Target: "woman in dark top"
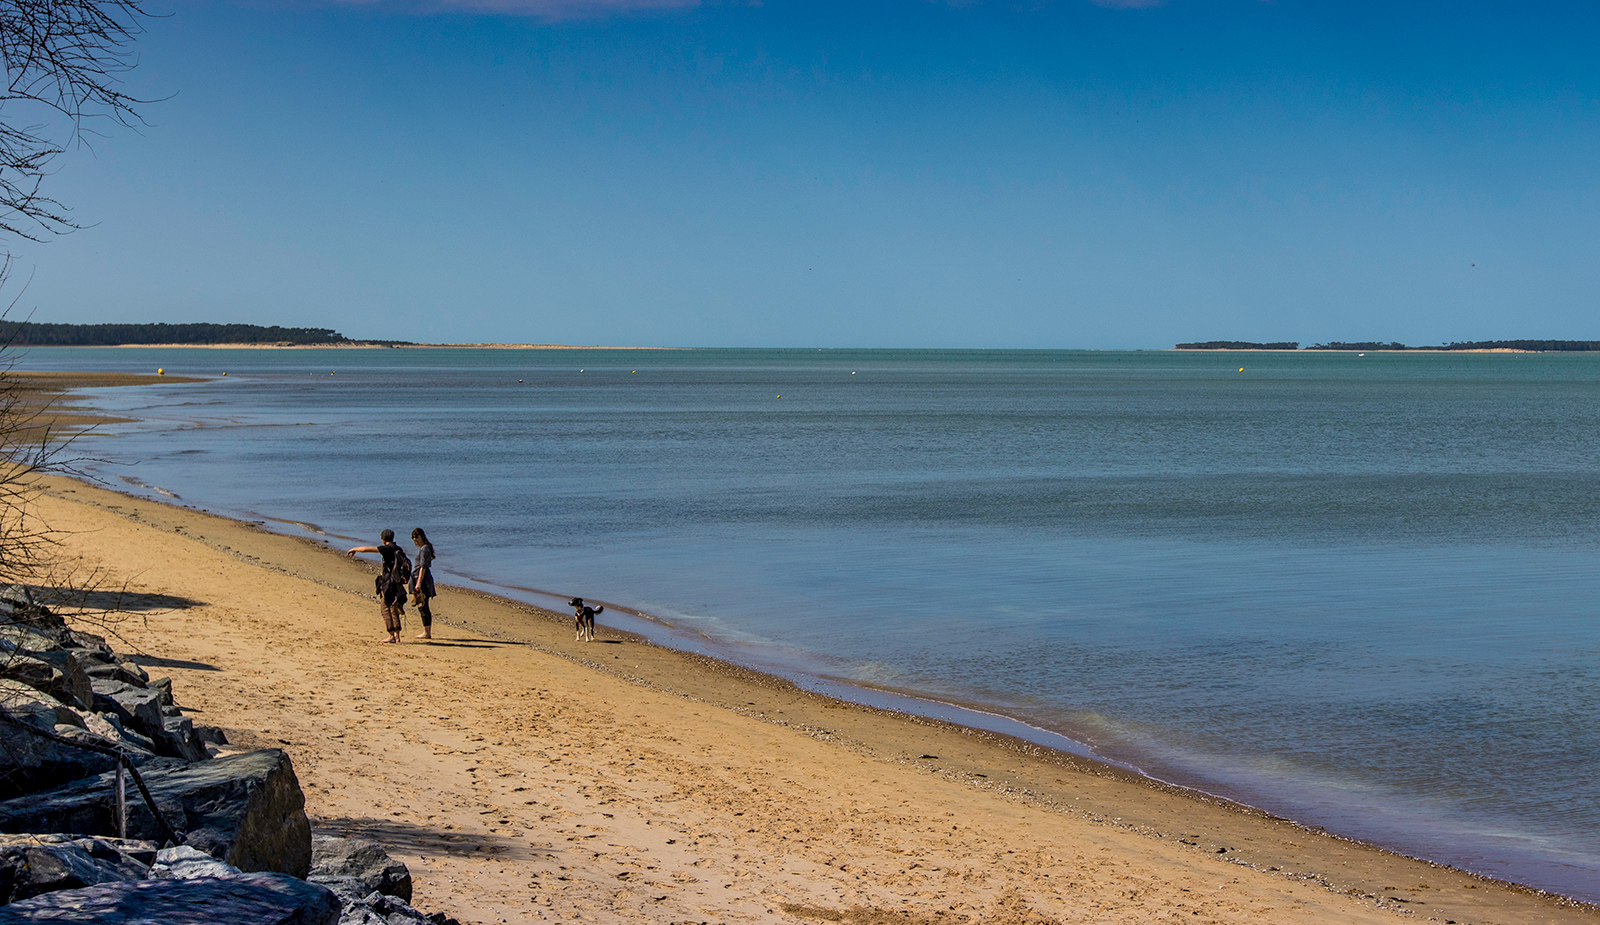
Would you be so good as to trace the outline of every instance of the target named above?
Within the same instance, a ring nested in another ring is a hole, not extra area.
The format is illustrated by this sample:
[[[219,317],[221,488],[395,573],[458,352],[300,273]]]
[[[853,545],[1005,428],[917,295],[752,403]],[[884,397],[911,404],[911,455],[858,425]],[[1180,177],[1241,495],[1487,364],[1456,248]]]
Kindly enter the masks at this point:
[[[393,530],[383,529],[380,535],[381,545],[355,547],[347,551],[346,556],[353,558],[358,553],[377,553],[382,556],[383,564],[382,572],[375,582],[375,590],[378,596],[389,638],[384,641],[391,643],[399,643],[404,607],[411,568],[410,561],[404,550],[394,542]]]
[[[431,573],[431,564],[435,557],[434,548],[421,527],[412,530],[411,538],[418,549],[415,568],[412,573],[411,588],[422,624],[423,631],[415,638],[424,639],[431,639],[432,616],[429,601],[436,593]]]

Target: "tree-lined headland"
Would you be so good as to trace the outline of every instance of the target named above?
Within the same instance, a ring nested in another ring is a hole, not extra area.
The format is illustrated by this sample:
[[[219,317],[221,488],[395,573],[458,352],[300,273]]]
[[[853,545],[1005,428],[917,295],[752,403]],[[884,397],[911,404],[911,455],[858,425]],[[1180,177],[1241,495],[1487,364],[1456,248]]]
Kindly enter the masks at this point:
[[[72,324],[0,321],[0,342],[18,346],[230,345],[341,346],[404,345],[412,342],[389,340],[360,340],[349,338],[333,329],[298,327],[265,326],[250,324],[191,323]]]

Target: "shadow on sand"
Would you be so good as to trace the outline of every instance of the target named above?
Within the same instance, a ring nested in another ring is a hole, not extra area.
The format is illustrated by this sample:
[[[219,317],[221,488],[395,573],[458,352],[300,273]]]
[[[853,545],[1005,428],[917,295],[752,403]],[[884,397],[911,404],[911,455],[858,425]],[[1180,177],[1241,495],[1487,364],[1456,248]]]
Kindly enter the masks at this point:
[[[493,857],[511,859],[526,859],[550,854],[550,849],[534,848],[510,836],[482,833],[478,834],[457,832],[395,820],[364,817],[331,817],[313,820],[313,831],[318,834],[370,838],[391,851],[425,856],[442,855]]]
[[[445,647],[478,648],[503,648],[508,644],[500,640],[478,639],[472,639],[450,640],[432,639],[434,640],[409,640],[415,644]]]
[[[134,653],[125,656],[130,660],[144,667],[167,668],[202,671],[217,671],[222,670],[208,663],[179,659],[172,659],[144,654]]]
[[[33,586],[29,590],[34,600],[51,610],[66,609],[105,612],[146,613],[183,610],[203,605],[207,602],[174,595],[99,589],[93,590],[80,590]]]

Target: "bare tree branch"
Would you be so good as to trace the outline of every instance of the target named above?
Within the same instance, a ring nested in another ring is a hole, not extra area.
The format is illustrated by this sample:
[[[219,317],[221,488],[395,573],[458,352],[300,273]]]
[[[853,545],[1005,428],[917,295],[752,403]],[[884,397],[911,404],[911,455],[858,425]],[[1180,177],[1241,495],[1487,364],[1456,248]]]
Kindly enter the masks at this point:
[[[136,107],[143,102],[122,91],[122,77],[138,63],[131,46],[149,15],[138,0],[0,0],[0,60],[6,82],[0,90],[0,232],[36,242],[49,233],[61,233],[81,227],[68,218],[66,206],[40,192],[52,161],[72,143],[83,141],[88,121],[102,118],[127,127],[141,122]]]

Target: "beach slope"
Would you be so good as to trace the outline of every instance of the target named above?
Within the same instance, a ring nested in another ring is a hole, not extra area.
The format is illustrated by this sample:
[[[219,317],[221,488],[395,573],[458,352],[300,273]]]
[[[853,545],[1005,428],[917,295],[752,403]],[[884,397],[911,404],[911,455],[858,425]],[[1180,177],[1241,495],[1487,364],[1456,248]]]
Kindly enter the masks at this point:
[[[601,627],[600,641],[576,643],[567,617],[465,591],[443,589],[434,644],[385,645],[370,570],[312,542],[63,479],[49,479],[36,510],[63,535],[64,554],[152,596],[117,630],[154,676],[169,675],[197,722],[223,726],[235,745],[284,747],[292,756],[318,830],[375,836],[412,868],[419,907],[448,910],[465,922],[717,922],[984,923],[1316,922],[1598,923],[1592,908],[1404,858],[1003,737],[843,703],[722,663],[657,647]]]

